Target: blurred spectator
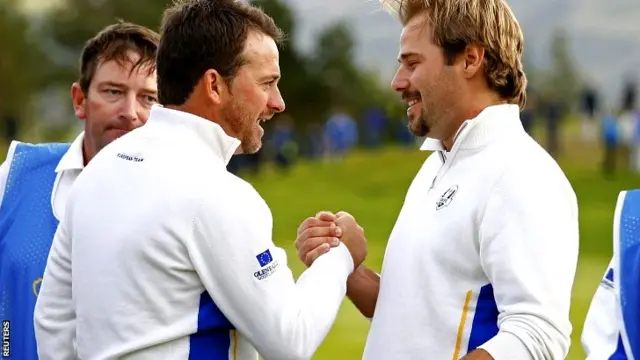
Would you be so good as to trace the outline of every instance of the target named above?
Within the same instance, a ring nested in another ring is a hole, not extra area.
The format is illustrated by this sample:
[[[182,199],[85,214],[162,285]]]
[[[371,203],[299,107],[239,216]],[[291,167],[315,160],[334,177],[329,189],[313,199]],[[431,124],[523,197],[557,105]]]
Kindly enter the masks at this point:
[[[299,150],[298,142],[296,140],[292,118],[286,114],[282,114],[276,120],[276,124],[272,134],[272,138],[271,140],[273,149],[275,153],[275,162],[278,167],[286,171],[295,161],[298,156]]]
[[[552,97],[545,100],[543,106],[543,111],[547,133],[547,150],[555,159],[559,156],[561,144],[560,143],[560,124],[563,114],[563,108],[562,103],[559,99]]]
[[[357,145],[358,139],[358,130],[357,125],[354,119],[341,109],[338,109],[326,122],[324,129],[325,155],[331,158],[336,157],[340,158],[347,154],[353,147]]]
[[[620,140],[620,155],[626,165],[630,169],[634,169],[634,157],[633,153],[636,146],[637,119],[636,108],[636,86],[634,82],[629,81],[624,85],[619,120]]]
[[[590,142],[595,139],[597,128],[597,117],[599,102],[598,94],[594,88],[590,86],[586,86],[581,94],[580,111],[581,135],[582,141]]]
[[[305,147],[304,153],[308,158],[313,159],[317,159],[321,157],[323,153],[323,132],[322,125],[317,123],[312,123],[307,125],[306,130],[305,136],[306,140],[304,143]]]
[[[636,110],[631,112],[632,120],[634,125],[633,130],[634,130],[630,158],[631,163],[630,165],[631,171],[636,172],[636,173],[640,172],[640,112]]]
[[[521,112],[520,116],[523,127],[525,131],[530,135],[533,127],[535,114],[535,109],[537,101],[536,97],[536,93],[529,88],[527,91],[527,102],[525,108]]]
[[[383,136],[387,123],[386,115],[384,110],[378,107],[371,107],[365,111],[364,118],[363,135],[364,133],[364,146],[368,148],[378,148],[382,144]]]
[[[614,174],[616,170],[617,156],[617,150],[619,141],[620,141],[618,121],[612,112],[607,112],[603,117],[601,131],[604,150],[602,166],[603,174],[608,177]]]

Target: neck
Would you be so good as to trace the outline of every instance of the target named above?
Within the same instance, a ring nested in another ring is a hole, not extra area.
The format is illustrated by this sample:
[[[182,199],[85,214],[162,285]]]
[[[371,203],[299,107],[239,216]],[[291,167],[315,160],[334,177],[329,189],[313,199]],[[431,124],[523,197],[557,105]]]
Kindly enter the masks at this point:
[[[237,137],[227,122],[220,120],[224,118],[220,116],[217,112],[209,106],[205,105],[200,105],[193,100],[189,100],[181,105],[166,105],[165,108],[179,111],[195,115],[206,120],[213,122],[219,125],[227,135],[233,137]]]
[[[465,107],[461,109],[459,113],[455,115],[455,120],[451,122],[453,123],[452,130],[449,135],[442,142],[443,146],[447,151],[451,150],[454,144],[456,136],[461,127],[465,121],[476,118],[482,111],[491,106],[506,104],[505,100],[501,98],[496,94],[492,93],[486,93],[484,94],[475,96],[471,99],[465,102]]]
[[[82,151],[83,153],[83,158],[84,166],[88,166],[86,165],[91,161],[94,156],[93,152],[91,151],[86,137],[86,133],[85,132],[85,137],[83,141]]]

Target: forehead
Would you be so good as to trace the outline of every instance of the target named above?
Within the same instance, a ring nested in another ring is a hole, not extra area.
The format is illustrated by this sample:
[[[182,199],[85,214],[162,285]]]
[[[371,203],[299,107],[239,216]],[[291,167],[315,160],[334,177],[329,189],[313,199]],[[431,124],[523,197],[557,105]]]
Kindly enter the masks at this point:
[[[243,57],[246,63],[245,68],[252,71],[264,73],[280,73],[279,62],[279,52],[275,41],[269,36],[253,31],[251,31],[248,36],[243,53]]]
[[[400,39],[400,44],[402,52],[423,52],[429,45],[433,45],[432,28],[428,19],[426,12],[424,12],[414,16],[403,28]]]
[[[133,87],[145,88],[156,91],[156,71],[145,64],[132,69],[141,56],[131,51],[127,57],[126,61],[111,60],[99,63],[97,67],[93,78],[92,83],[98,85],[103,82],[108,82],[124,84]]]

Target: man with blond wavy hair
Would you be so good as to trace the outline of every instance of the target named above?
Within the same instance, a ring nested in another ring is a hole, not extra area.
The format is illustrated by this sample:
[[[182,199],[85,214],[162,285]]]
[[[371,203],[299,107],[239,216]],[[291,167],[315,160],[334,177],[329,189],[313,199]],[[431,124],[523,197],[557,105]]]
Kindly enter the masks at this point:
[[[408,105],[409,127],[415,135],[428,137],[421,149],[432,152],[410,186],[402,209],[389,239],[380,276],[361,264],[348,279],[347,295],[360,311],[372,321],[364,355],[365,360],[411,359],[458,360],[558,360],[567,357],[572,327],[569,318],[570,302],[578,255],[578,208],[575,193],[560,167],[523,129],[518,113],[525,103],[526,77],[522,68],[523,34],[517,21],[505,0],[382,0],[383,5],[398,15],[403,25],[400,41],[399,68],[391,84]],[[322,212],[301,224],[296,242],[300,258],[308,265],[335,246],[335,238],[348,241],[364,236],[364,231],[348,213]],[[332,224],[337,224],[342,231],[337,238]]]

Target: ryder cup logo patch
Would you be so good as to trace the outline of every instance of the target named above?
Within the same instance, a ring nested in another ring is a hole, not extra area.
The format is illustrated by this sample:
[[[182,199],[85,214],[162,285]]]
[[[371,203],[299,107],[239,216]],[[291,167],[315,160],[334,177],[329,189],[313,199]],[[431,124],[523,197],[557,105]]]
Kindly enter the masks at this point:
[[[458,186],[456,185],[447,190],[440,198],[436,203],[436,210],[439,210],[449,205],[450,203],[453,199],[458,190]]]

